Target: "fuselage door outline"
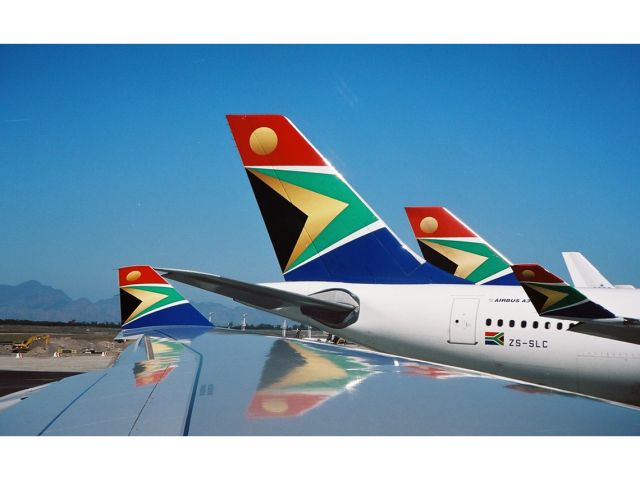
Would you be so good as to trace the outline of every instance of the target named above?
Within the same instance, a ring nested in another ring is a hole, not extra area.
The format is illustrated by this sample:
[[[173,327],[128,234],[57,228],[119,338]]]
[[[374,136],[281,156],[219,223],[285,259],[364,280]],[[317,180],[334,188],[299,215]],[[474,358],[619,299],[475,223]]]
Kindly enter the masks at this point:
[[[451,310],[449,334],[449,343],[474,345],[477,344],[476,335],[476,320],[479,303],[479,299],[475,298],[454,298]]]

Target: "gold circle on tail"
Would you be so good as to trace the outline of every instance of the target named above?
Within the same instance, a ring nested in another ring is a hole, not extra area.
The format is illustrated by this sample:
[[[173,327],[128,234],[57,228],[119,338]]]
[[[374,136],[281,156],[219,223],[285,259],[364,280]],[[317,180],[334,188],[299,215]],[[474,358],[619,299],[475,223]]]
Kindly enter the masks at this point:
[[[282,399],[271,398],[269,399],[265,399],[262,403],[262,408],[266,411],[270,413],[283,413],[288,410],[288,406],[287,402]]]
[[[141,272],[137,270],[136,270],[129,272],[126,276],[126,280],[131,282],[134,281],[138,280],[141,276]]]
[[[275,132],[271,128],[265,127],[260,127],[255,130],[252,133],[249,140],[251,150],[258,155],[268,155],[274,151],[278,142],[278,138]]]
[[[429,234],[433,233],[434,232],[438,229],[438,221],[433,217],[428,216],[422,219],[420,223],[420,228],[424,233]]]
[[[527,270],[529,269],[522,271],[522,277],[526,279],[532,279],[535,277],[535,273],[531,270]]]

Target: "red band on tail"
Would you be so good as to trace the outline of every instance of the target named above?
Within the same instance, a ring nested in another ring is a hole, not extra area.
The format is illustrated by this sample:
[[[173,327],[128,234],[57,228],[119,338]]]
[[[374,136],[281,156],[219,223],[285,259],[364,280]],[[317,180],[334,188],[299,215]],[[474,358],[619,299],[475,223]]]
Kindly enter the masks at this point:
[[[286,117],[279,115],[227,115],[228,122],[243,163],[246,167],[269,166],[322,166],[327,165],[326,161],[300,133]]]
[[[120,287],[138,284],[165,284],[169,283],[152,268],[150,266],[142,265],[140,266],[128,266],[119,269],[119,285]]]
[[[511,267],[519,281],[526,282],[558,283],[565,284],[563,280],[545,269],[541,266],[536,264],[518,264]]]
[[[460,221],[449,212],[446,208],[437,206],[430,206],[428,207],[405,207],[406,212],[416,238],[421,238],[428,237],[433,238],[476,237],[476,235]]]

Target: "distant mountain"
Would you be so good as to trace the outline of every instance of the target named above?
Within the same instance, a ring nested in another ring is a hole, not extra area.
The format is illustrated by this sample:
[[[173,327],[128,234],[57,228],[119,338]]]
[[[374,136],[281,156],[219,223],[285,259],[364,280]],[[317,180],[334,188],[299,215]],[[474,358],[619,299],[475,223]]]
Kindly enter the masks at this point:
[[[96,322],[119,323],[120,319],[119,297],[116,295],[108,299],[92,302],[85,298],[73,300],[61,290],[46,286],[35,280],[31,280],[15,286],[0,285],[0,319],[8,319],[56,321],[67,322],[74,320],[78,322]],[[240,306],[232,308],[213,302],[193,302],[194,306],[208,318],[210,313],[215,324],[225,326],[231,323],[238,325],[242,320],[242,315],[247,314],[246,320],[248,324],[264,324],[279,325],[283,322],[280,317],[246,307]]]
[[[57,308],[66,305],[72,301],[64,292],[44,285],[34,280],[30,280],[14,287],[5,285],[0,285],[0,305],[5,306],[21,306],[28,304],[30,308],[39,309]]]

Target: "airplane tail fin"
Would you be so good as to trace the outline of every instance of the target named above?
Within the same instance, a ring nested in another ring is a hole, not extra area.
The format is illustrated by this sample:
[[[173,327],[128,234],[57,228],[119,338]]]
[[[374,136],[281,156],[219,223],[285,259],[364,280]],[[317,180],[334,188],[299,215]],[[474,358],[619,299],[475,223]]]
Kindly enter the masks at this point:
[[[335,169],[286,117],[279,115],[228,115],[227,119],[286,281],[329,281],[359,283],[468,283],[424,264],[421,259],[407,248]]]
[[[118,269],[120,295],[121,315],[122,322],[121,326],[123,330],[148,327],[169,326],[211,326],[207,319],[199,312],[172,286],[150,266],[128,266]]]
[[[449,273],[477,284],[498,285],[518,285],[518,282],[510,268],[511,263],[493,247],[446,208],[438,206],[428,206],[426,207],[406,207],[405,210],[423,256],[427,262]]]
[[[593,301],[552,273],[540,266],[535,264],[512,265],[513,270],[534,307],[540,316],[575,321],[579,322],[568,327],[572,332],[600,337],[640,345],[640,319],[623,317],[618,316],[599,304]]]
[[[611,319],[618,318],[613,313],[593,301],[552,273],[537,264],[521,264],[512,266],[514,273],[540,316],[564,319],[587,321],[601,319]]]
[[[565,263],[575,287],[580,288],[614,288],[612,284],[579,252],[562,252]]]

